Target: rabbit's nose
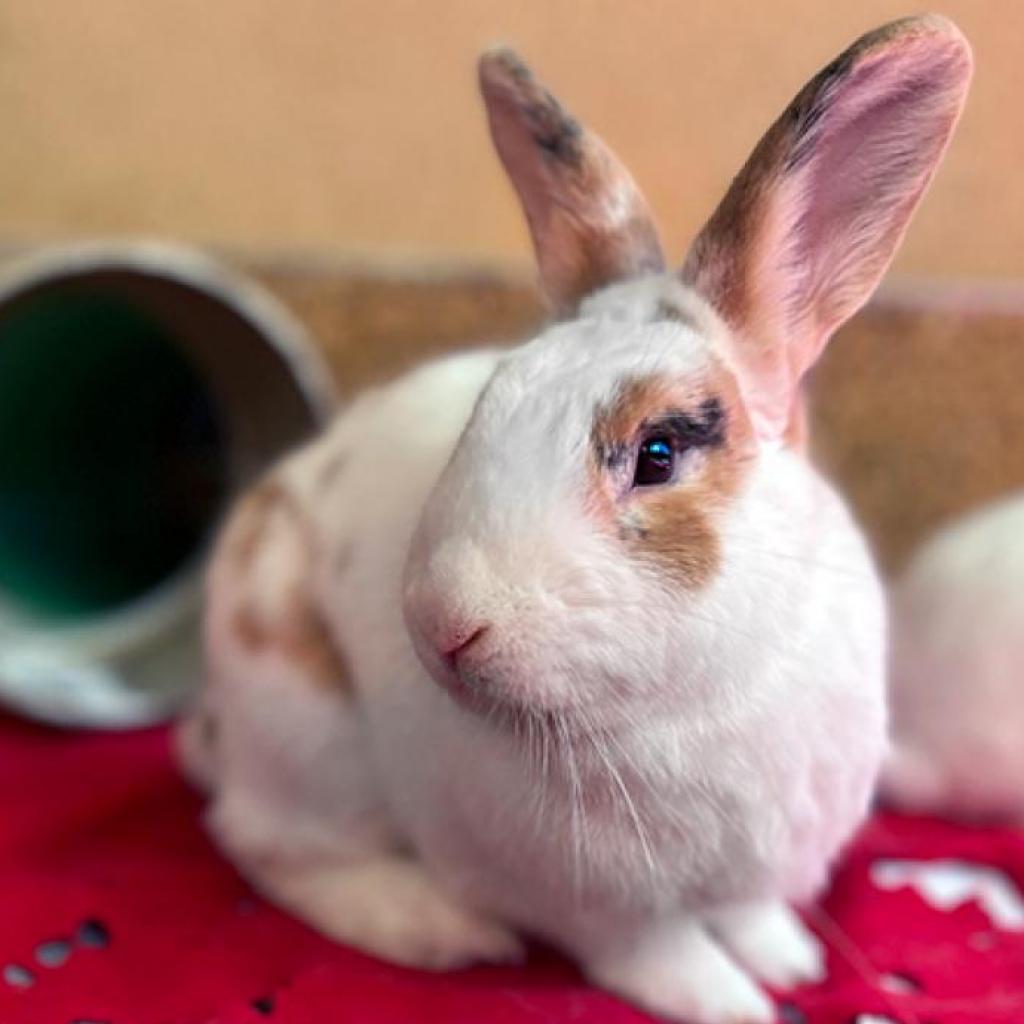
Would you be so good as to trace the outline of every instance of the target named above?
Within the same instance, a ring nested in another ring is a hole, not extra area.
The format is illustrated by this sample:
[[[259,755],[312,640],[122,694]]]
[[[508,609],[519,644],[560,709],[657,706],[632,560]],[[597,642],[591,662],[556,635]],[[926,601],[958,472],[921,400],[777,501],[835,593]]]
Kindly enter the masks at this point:
[[[478,650],[490,629],[490,623],[481,624],[451,629],[444,634],[437,646],[438,652],[442,660],[454,671],[458,672],[460,661],[471,655],[471,649]]]
[[[496,633],[491,623],[475,619],[442,616],[427,623],[420,620],[418,632],[413,638],[422,663],[436,682],[457,700],[471,703],[482,696],[488,687],[488,663],[495,650],[493,641]]]

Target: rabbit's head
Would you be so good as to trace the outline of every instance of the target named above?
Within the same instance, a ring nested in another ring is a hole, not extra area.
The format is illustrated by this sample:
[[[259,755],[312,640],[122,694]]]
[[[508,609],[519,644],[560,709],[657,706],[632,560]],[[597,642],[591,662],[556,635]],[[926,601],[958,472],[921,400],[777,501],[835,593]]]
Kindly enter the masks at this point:
[[[510,52],[497,49],[480,59],[480,80],[494,141],[524,207],[538,259],[542,288],[559,319],[535,339],[507,355],[486,387],[424,512],[406,572],[406,615],[418,652],[434,677],[470,706],[608,717],[677,684],[688,667],[710,659],[708,602],[731,619],[738,637],[759,609],[761,580],[727,535],[730,522],[761,518],[798,531],[783,493],[771,508],[749,496],[751,478],[783,449],[800,404],[799,385],[837,327],[867,300],[887,266],[945,150],[965,98],[971,71],[970,49],[955,27],[939,17],[902,20],[864,36],[810,81],[763,137],[692,246],[680,270],[667,272],[651,214],[630,175],[599,139],[575,121]],[[774,568],[799,576],[798,564]]]

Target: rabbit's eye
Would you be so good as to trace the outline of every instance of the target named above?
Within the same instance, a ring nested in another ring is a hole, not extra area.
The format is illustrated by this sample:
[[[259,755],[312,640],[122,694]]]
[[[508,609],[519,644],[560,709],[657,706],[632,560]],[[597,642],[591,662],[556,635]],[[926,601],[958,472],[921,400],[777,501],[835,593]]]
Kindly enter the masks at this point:
[[[637,457],[633,483],[634,487],[652,486],[667,483],[672,479],[675,465],[675,449],[671,436],[658,434],[648,437],[641,443]]]

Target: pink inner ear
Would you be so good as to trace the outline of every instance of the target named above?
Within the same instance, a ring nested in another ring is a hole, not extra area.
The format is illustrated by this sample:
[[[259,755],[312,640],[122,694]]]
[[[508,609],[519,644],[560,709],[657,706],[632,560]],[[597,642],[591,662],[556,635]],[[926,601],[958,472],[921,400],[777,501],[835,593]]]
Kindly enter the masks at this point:
[[[911,216],[943,153],[951,128],[948,90],[936,86],[944,77],[933,47],[910,43],[899,54],[882,53],[856,67],[830,107],[805,172],[796,174],[787,192],[798,191],[788,247],[790,257],[807,263],[787,268],[790,283],[783,301],[794,321],[810,318],[790,360],[797,374],[804,372],[816,359],[830,334],[870,296],[893,256]]]
[[[818,357],[834,330],[866,303],[894,255],[913,212],[940,161],[965,98],[971,67],[970,52],[961,36],[947,23],[924,19],[866,37],[811,83],[764,139],[723,204],[727,216],[713,218],[695,248],[696,260],[686,271],[699,287],[710,282],[709,296],[735,331],[734,354],[759,434],[777,438],[783,434],[801,377]]]

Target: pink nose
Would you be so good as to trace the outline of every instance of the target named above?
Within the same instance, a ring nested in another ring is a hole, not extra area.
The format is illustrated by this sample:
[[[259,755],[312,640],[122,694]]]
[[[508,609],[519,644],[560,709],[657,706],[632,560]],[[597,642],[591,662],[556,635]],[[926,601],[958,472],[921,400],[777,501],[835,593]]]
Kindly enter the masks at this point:
[[[485,623],[451,631],[439,645],[438,649],[442,659],[450,668],[455,669],[461,656],[481,640],[490,627]]]

